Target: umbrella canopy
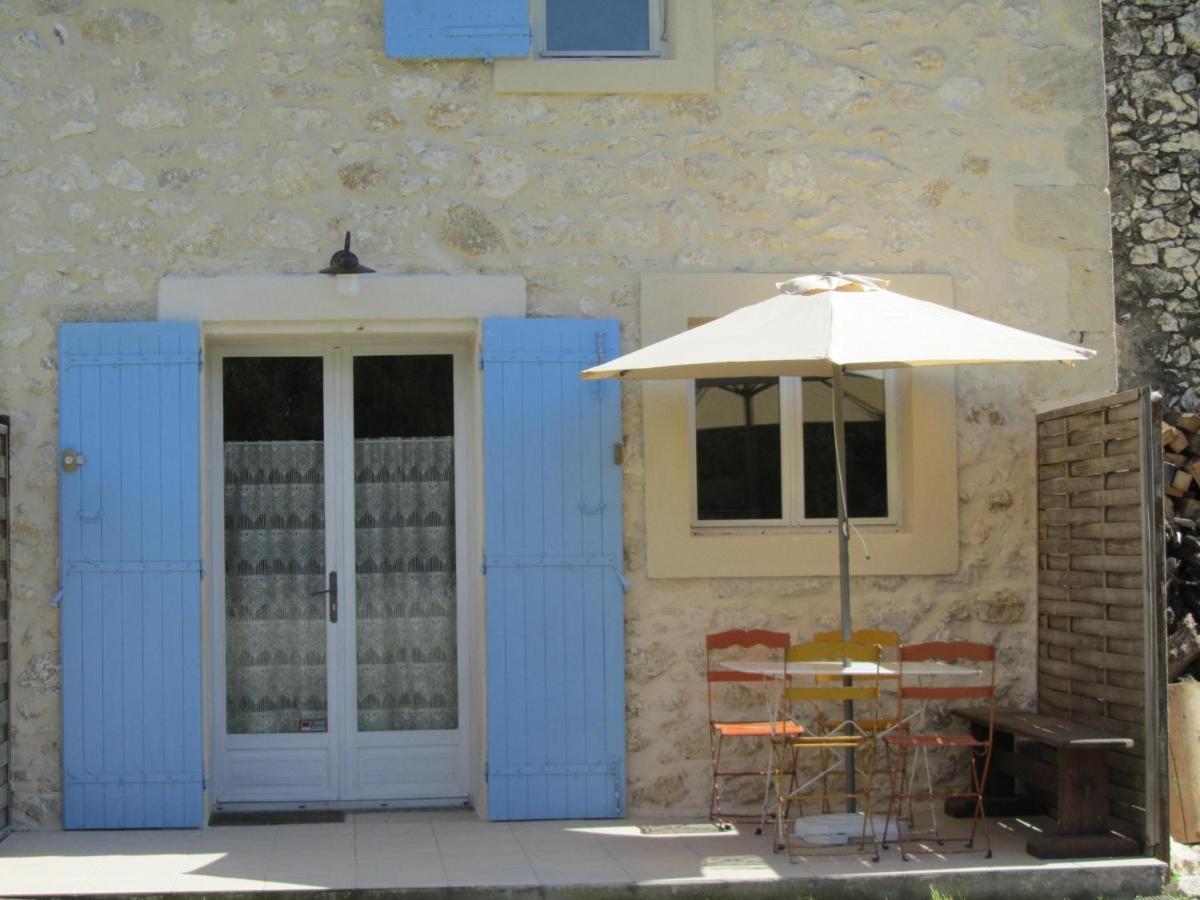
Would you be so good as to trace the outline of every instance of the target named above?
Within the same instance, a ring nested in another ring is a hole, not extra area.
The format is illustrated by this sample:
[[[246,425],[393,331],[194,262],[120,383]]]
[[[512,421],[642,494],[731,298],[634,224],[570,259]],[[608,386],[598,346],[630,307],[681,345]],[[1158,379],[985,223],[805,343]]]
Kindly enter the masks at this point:
[[[1051,339],[890,291],[874,279],[836,274],[800,277],[779,285],[781,294],[583,372],[584,379],[617,378],[624,380],[758,376],[829,376],[836,365],[847,371],[924,366],[1033,361],[1083,361],[1095,355],[1092,350]]]

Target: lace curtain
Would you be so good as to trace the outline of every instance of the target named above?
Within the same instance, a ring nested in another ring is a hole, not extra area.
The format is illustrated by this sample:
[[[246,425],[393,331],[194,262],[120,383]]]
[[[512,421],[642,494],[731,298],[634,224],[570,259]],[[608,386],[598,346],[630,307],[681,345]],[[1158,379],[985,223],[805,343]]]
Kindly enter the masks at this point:
[[[358,723],[359,731],[455,729],[458,725],[457,690],[453,437],[355,440],[355,540],[356,546]]]
[[[326,719],[326,598],[311,594],[324,588],[325,573],[324,453],[320,441],[278,441],[270,442],[228,442],[225,446],[225,566],[227,726],[228,733],[297,733],[301,719]]]
[[[456,597],[454,567],[453,437],[355,440],[355,542],[356,546],[358,722],[359,731],[450,729],[457,727]],[[227,731],[231,733],[282,733],[299,731],[301,720],[327,719],[325,631],[326,597],[311,594],[324,588],[325,570],[324,460],[321,442],[230,442],[225,445]]]

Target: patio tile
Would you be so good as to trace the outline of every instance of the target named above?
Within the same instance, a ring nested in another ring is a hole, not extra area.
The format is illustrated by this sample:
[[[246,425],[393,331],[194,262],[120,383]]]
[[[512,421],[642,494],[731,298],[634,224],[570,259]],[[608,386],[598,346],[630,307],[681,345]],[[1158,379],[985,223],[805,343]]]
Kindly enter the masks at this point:
[[[376,823],[385,823],[418,822],[427,823],[431,821],[431,815],[433,811],[417,809],[378,809],[380,810],[357,811],[347,816],[347,821],[356,827]]]
[[[451,887],[469,887],[473,886],[492,887],[509,887],[538,886],[540,882],[534,869],[528,864],[464,864],[446,867],[447,885]]]
[[[363,889],[367,888],[382,889],[391,888],[401,884],[405,887],[438,887],[447,885],[446,874],[439,857],[426,854],[422,857],[395,859],[374,858],[365,860],[359,859],[355,867],[355,887]]]
[[[414,851],[438,853],[437,844],[432,825],[428,823],[394,823],[380,822],[365,826],[357,826],[354,837],[354,845],[357,856],[361,857],[365,854],[393,854]]]
[[[312,860],[306,863],[279,860],[269,869],[264,879],[264,888],[271,889],[319,888],[330,889],[349,889],[355,887],[356,875],[355,865],[350,861]]]
[[[533,862],[533,870],[542,885],[610,884],[629,883],[631,875],[614,859],[607,860],[581,861],[561,858],[553,861]]]

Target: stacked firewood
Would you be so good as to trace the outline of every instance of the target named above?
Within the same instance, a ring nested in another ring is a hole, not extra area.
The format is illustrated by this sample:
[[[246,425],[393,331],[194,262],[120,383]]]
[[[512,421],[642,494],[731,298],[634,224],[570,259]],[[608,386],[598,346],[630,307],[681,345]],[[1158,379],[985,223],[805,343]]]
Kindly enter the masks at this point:
[[[1171,680],[1200,681],[1200,540],[1200,412],[1171,412],[1164,416],[1162,431],[1166,524],[1166,561],[1168,652],[1168,673]]]

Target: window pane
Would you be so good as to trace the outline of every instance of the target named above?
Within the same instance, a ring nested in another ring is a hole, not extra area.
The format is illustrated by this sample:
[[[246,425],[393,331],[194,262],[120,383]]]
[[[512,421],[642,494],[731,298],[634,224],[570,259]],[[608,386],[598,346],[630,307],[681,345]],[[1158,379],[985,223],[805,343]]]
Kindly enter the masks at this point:
[[[847,455],[847,491],[849,515],[854,518],[887,517],[888,507],[885,384],[882,373],[846,373],[844,380],[845,396],[844,408]],[[802,382],[805,518],[837,518],[836,471],[832,422],[832,383],[830,378],[804,378]]]
[[[618,52],[622,51],[647,52],[650,48],[649,0],[546,0],[546,49],[550,52]]]
[[[454,503],[453,359],[448,355],[393,356],[381,355],[354,358],[354,497],[357,642],[357,723],[359,732],[452,730],[458,726],[456,557]]]
[[[223,371],[226,695],[227,733],[232,734],[285,734],[328,728],[326,684],[326,599],[322,594],[326,579],[323,384],[323,363],[321,357],[246,357],[224,359]]]
[[[698,518],[703,520],[778,519],[782,514],[779,380],[762,378],[696,380],[695,395]]]

